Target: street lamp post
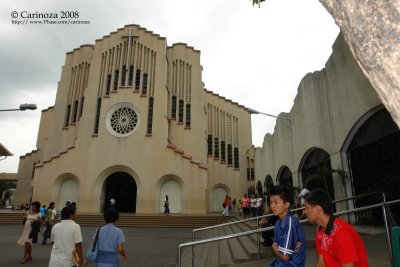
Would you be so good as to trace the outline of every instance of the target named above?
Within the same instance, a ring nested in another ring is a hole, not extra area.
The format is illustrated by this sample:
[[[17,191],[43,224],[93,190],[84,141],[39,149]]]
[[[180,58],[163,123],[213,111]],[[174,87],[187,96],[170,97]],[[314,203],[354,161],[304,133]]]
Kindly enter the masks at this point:
[[[0,113],[2,111],[20,111],[31,110],[35,110],[37,109],[37,105],[35,104],[30,104],[24,103],[26,104],[22,104],[18,107],[20,108],[14,109],[0,109]]]
[[[286,120],[290,121],[290,118],[288,118],[280,116],[270,114],[261,112],[250,108],[247,108],[247,110],[248,110],[250,114],[260,114],[268,116],[275,118]]]

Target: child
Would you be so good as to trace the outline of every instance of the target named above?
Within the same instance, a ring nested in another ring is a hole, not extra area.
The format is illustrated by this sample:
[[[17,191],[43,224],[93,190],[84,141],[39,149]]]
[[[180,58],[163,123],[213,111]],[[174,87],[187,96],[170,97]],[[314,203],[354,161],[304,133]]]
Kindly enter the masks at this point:
[[[292,266],[301,267],[305,267],[306,251],[306,241],[303,229],[297,218],[294,217],[289,210],[290,204],[290,192],[287,187],[278,185],[272,188],[269,193],[270,197],[270,207],[273,214],[279,217],[279,218],[275,225],[274,234],[274,242],[272,246],[272,249],[277,258],[268,265],[268,267]]]
[[[46,216],[46,205],[44,205],[40,208],[40,212],[42,219],[43,220],[44,220]]]

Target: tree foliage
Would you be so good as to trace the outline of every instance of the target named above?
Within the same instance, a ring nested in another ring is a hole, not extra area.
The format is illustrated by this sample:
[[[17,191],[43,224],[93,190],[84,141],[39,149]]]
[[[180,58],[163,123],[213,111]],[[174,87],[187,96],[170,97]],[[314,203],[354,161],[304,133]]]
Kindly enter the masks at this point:
[[[258,5],[258,7],[260,7],[260,3],[266,1],[264,0],[252,0],[253,7],[254,5]]]

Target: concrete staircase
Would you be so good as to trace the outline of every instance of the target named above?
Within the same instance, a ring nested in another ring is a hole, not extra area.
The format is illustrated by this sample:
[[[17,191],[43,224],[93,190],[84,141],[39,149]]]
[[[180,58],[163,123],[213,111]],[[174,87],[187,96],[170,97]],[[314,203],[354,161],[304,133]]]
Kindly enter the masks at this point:
[[[207,267],[208,266],[234,266],[253,262],[262,259],[274,258],[274,255],[270,247],[265,247],[260,244],[260,254],[258,244],[262,239],[257,240],[257,234],[252,235],[244,236],[237,238],[233,238],[216,242],[195,246],[194,251],[195,257],[195,266]],[[247,231],[257,229],[255,221],[224,226],[216,229],[200,232],[196,236],[196,240],[205,239],[233,234]],[[310,225],[303,225],[307,238],[311,238],[307,242],[307,249],[312,249],[315,247],[313,238],[315,234],[315,227]],[[192,252],[191,248],[185,248],[182,253],[182,266],[191,266],[190,260],[192,256]],[[231,217],[228,222],[240,220],[237,218]]]
[[[233,266],[236,264],[256,260],[260,258],[267,258],[272,256],[272,250],[268,247],[260,246],[260,255],[259,255],[257,234],[246,236],[195,246],[194,251],[195,257],[195,266]],[[201,232],[196,236],[196,240],[205,239],[237,233],[256,229],[255,223],[251,223],[250,222],[224,226],[216,229],[208,230]],[[191,248],[185,248],[182,253],[182,266],[191,266],[191,256],[192,251]],[[228,222],[239,220],[233,217],[228,220]]]
[[[218,214],[196,215],[178,215],[166,216],[158,214],[153,215],[151,214],[142,214],[120,213],[120,218],[116,226],[127,227],[146,227],[153,228],[155,227],[160,228],[164,227],[169,228],[179,227],[180,228],[197,228],[220,224],[226,221],[228,219]],[[103,213],[77,213],[76,222],[82,226],[97,226],[105,224],[104,223]],[[0,224],[21,224],[22,220],[26,213],[25,211],[10,211],[2,210],[0,213]]]

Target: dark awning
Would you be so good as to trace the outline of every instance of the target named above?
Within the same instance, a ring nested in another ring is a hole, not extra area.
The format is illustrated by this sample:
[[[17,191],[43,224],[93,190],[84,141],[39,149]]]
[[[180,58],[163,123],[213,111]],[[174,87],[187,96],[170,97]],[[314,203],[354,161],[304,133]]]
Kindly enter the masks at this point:
[[[5,157],[9,156],[13,156],[13,154],[5,147],[0,143],[0,156],[7,156]]]

